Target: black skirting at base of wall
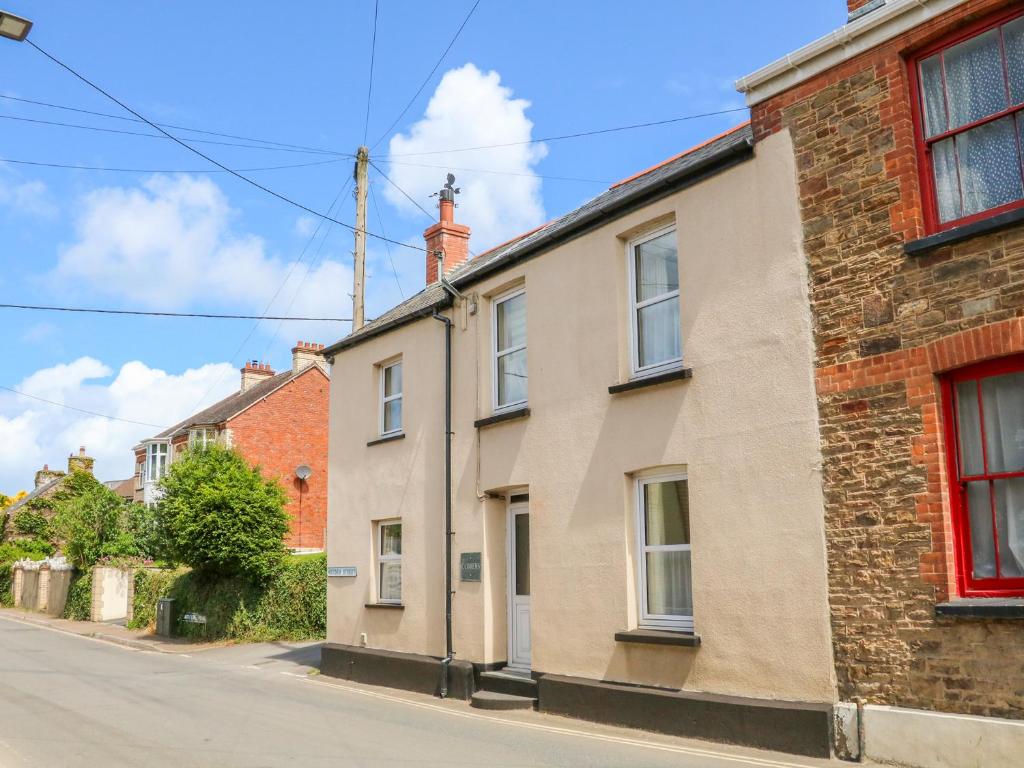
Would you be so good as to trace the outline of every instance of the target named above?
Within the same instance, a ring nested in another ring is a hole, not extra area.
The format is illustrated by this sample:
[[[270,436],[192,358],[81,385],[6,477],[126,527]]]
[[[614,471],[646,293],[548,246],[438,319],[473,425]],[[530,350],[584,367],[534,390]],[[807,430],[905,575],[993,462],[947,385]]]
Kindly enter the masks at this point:
[[[809,756],[827,758],[831,753],[832,704],[792,702],[659,689],[549,674],[539,678],[539,707],[541,711],[597,722],[679,736]]]
[[[438,696],[440,692],[442,659],[436,657],[328,643],[321,649],[321,674],[356,682],[418,692]],[[473,665],[469,662],[454,659],[449,665],[448,676],[448,697],[468,701],[475,690]]]

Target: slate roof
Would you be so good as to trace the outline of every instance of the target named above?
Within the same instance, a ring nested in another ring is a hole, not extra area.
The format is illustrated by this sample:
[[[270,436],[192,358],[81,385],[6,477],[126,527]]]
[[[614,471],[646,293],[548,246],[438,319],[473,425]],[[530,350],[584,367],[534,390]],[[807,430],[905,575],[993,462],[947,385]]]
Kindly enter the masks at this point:
[[[252,386],[243,393],[239,390],[205,409],[194,414],[150,439],[165,439],[175,437],[193,426],[204,425],[216,425],[224,422],[249,407],[299,376],[314,368],[319,370],[319,366],[312,365],[295,373],[291,369],[270,377]]]
[[[748,122],[614,185],[578,208],[560,217],[468,261],[451,271],[446,279],[455,287],[461,289],[494,272],[543,252],[628,212],[703,179],[751,156],[753,152],[753,133]],[[441,283],[434,283],[324,350],[326,356],[424,316],[451,303],[450,294]]]
[[[7,516],[11,517],[31,501],[44,495],[49,491],[55,489],[67,476],[62,474],[58,477],[53,478],[29,493],[29,494],[10,506],[5,511]]]
[[[130,499],[134,496],[135,488],[135,477],[119,480],[102,481],[105,486],[121,497]]]

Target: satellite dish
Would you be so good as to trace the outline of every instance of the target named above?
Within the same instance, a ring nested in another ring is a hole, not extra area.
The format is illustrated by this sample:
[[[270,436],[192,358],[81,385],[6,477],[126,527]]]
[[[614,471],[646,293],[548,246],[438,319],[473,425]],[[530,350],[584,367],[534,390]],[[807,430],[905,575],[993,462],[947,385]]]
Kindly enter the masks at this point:
[[[312,468],[305,464],[302,464],[295,468],[295,473],[296,477],[302,481],[306,481],[312,474]]]

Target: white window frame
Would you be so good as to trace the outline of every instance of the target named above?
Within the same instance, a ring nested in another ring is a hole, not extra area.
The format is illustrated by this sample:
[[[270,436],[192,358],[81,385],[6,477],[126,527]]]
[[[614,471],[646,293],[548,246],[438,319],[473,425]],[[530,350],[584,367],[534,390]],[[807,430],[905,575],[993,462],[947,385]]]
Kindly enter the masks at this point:
[[[633,378],[642,378],[681,368],[683,359],[683,344],[680,340],[680,356],[653,365],[641,366],[639,362],[639,350],[640,344],[639,335],[638,313],[640,309],[680,296],[679,288],[653,298],[638,302],[637,298],[635,249],[642,244],[667,234],[676,232],[675,223],[645,233],[628,241],[626,245],[626,258],[629,281],[631,372]],[[678,267],[678,243],[677,245],[677,269]],[[681,315],[681,298],[680,300],[680,317]]]
[[[498,309],[499,305],[519,296],[525,296],[526,292],[525,287],[520,287],[497,297],[492,300],[492,346],[493,354],[492,377],[492,396],[493,412],[499,413],[523,407],[528,403],[528,385],[527,389],[527,397],[520,400],[499,405],[498,364],[500,358],[515,352],[527,350],[529,338],[527,333],[527,343],[502,350],[498,350]]]
[[[640,628],[694,632],[694,617],[648,613],[647,576],[647,552],[692,551],[692,544],[676,545],[660,545],[648,546],[646,542],[646,524],[644,502],[644,486],[652,484],[676,481],[688,481],[687,473],[683,472],[674,472],[644,475],[636,478],[635,482],[636,538],[638,590],[639,599],[638,614]],[[692,584],[692,559],[691,561],[691,586]]]
[[[170,447],[168,442],[151,442],[146,445],[145,482],[158,482],[162,477],[166,475],[170,457]],[[162,466],[163,471],[158,473],[158,469]],[[158,460],[161,455],[163,459],[162,463]],[[159,449],[163,448],[162,453]]]
[[[377,602],[381,604],[393,604],[398,605],[402,604],[401,587],[399,598],[382,598],[382,571],[381,564],[389,562],[398,562],[400,573],[402,572],[402,553],[383,555],[383,531],[386,526],[397,524],[402,525],[402,518],[392,518],[376,522],[375,551],[375,579]],[[399,541],[403,541],[401,535]],[[404,536],[404,527],[402,532]]]
[[[215,427],[197,427],[189,430],[188,447],[193,447],[197,445],[204,448],[210,445],[218,444],[219,434]]]
[[[379,365],[379,382],[380,398],[379,431],[381,436],[393,435],[402,433],[404,429],[404,370],[402,358],[397,358]],[[402,388],[398,393],[388,396],[385,391],[386,371],[397,366],[402,367]],[[401,418],[398,427],[385,431],[385,413],[387,404],[396,400],[401,400]]]

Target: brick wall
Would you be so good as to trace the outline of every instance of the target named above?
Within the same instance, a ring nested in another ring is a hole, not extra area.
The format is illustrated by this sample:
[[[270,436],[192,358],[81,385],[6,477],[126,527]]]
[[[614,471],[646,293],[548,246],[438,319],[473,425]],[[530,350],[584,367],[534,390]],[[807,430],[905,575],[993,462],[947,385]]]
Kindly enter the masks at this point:
[[[1004,621],[935,619],[934,604],[956,595],[955,565],[946,480],[938,378],[946,370],[1024,350],[1024,230],[1019,228],[979,237],[916,258],[904,255],[903,243],[925,235],[905,55],[914,49],[1010,3],[997,0],[976,0],[755,107],[752,117],[756,138],[789,128],[796,153],[817,354],[817,381],[824,465],[831,607],[837,675],[842,699],[1024,719],[1024,638],[1019,625]]]
[[[260,466],[265,477],[278,478],[289,497],[287,510],[291,517],[291,532],[286,542],[288,546],[322,548],[324,544],[327,506],[328,378],[317,366],[313,366],[304,373],[227,423],[227,428],[231,430],[233,445],[249,462]],[[313,471],[312,476],[302,484],[295,476],[295,467],[306,463]]]

